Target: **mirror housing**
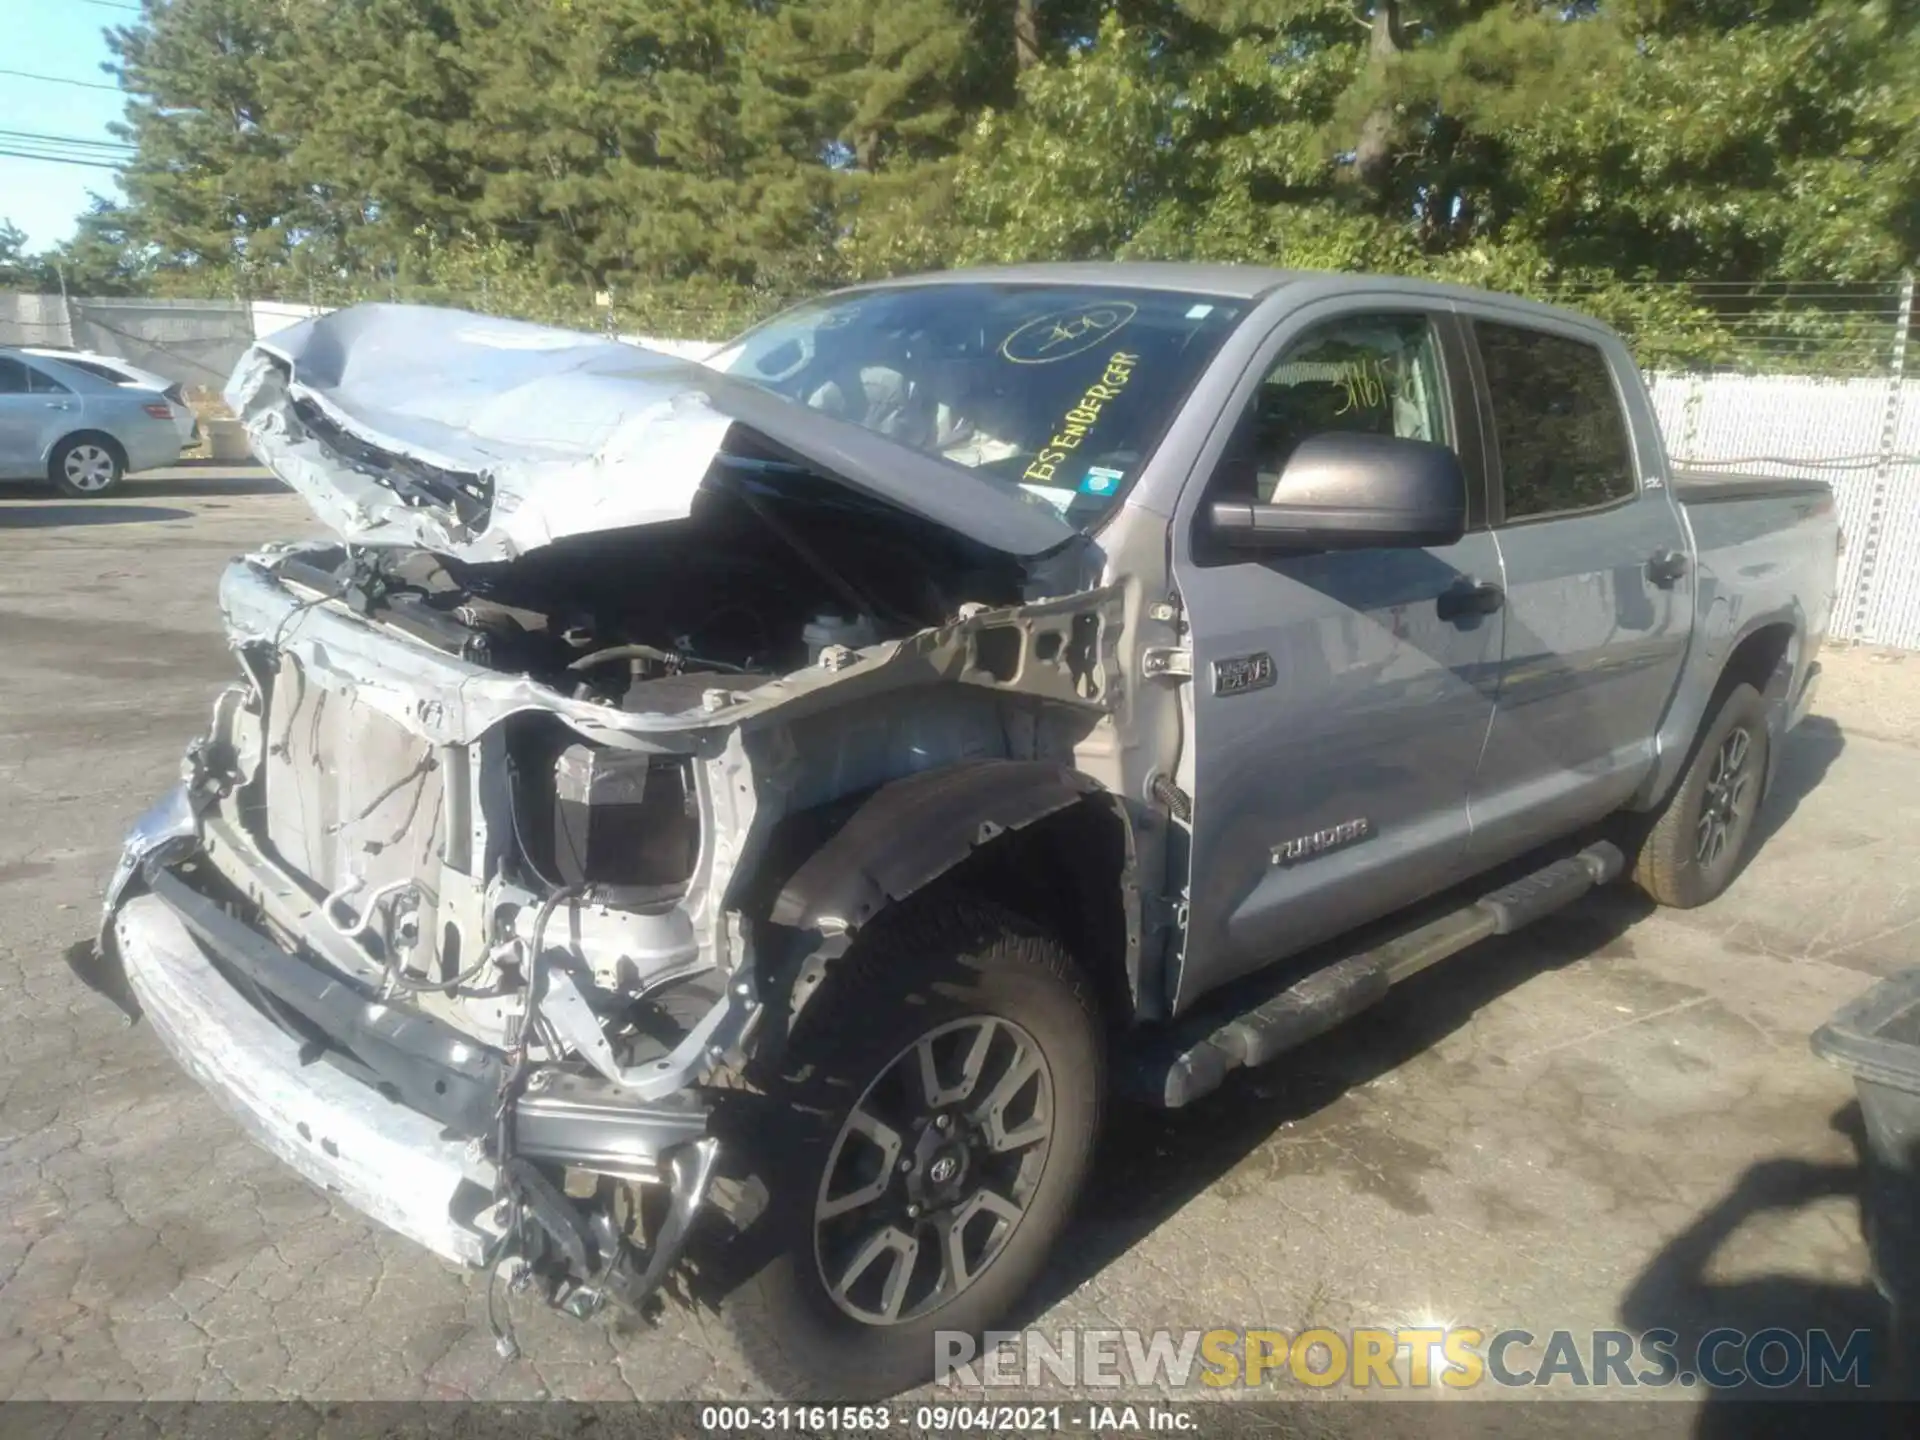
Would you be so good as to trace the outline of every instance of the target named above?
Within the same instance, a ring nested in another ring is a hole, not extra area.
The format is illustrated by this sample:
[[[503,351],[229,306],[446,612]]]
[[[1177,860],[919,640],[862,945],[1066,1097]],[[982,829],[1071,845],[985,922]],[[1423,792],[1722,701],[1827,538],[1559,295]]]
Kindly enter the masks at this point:
[[[1324,432],[1302,441],[1293,451],[1267,503],[1216,501],[1210,507],[1211,528],[1220,541],[1241,548],[1301,551],[1445,546],[1458,542],[1465,530],[1468,486],[1457,456],[1447,447],[1423,441],[1356,432]]]

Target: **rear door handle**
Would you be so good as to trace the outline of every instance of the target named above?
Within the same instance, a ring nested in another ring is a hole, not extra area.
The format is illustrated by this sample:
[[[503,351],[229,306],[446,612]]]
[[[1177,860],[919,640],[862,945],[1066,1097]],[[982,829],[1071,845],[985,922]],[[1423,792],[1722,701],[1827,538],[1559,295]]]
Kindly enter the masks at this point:
[[[1491,614],[1500,610],[1504,603],[1504,590],[1498,583],[1464,580],[1440,594],[1435,603],[1440,619],[1451,621],[1471,616]]]
[[[1688,567],[1688,557],[1682,552],[1670,549],[1661,549],[1649,558],[1646,567],[1647,577],[1653,584],[1664,587],[1673,585],[1686,574]]]
[[[54,410],[68,411],[74,408],[70,402],[53,401],[45,402],[46,408]]]

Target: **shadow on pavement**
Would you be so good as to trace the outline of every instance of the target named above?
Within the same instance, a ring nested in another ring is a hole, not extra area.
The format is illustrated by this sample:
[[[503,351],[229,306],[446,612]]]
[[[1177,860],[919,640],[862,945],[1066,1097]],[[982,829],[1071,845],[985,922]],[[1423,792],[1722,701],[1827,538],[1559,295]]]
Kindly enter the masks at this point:
[[[219,466],[209,466],[204,474],[181,473],[172,470],[161,474],[131,477],[127,483],[138,495],[178,498],[247,496],[288,492],[288,487],[270,473],[224,463]]]
[[[1628,884],[1617,884],[1516,935],[1490,940],[1405,982],[1374,1008],[1260,1070],[1234,1072],[1219,1092],[1178,1113],[1117,1106],[1108,1123],[1100,1152],[1079,1219],[1013,1324],[1026,1324],[1110,1265],[1180,1209],[1242,1163],[1285,1125],[1306,1119],[1434,1046],[1493,1001],[1532,979],[1603,951],[1657,907]],[[1825,717],[1812,717],[1789,740],[1759,825],[1761,843],[1775,833],[1822,777],[1845,743],[1840,728]],[[1817,1326],[1828,1321],[1796,1318],[1818,1313],[1832,1320],[1874,1314],[1878,1299],[1865,1287],[1821,1287],[1809,1280],[1809,1291],[1832,1288],[1833,1295],[1808,1295],[1800,1308],[1783,1303],[1769,1323]],[[1371,1183],[1396,1184],[1391,1171],[1418,1165],[1418,1158],[1382,1155]],[[1851,1175],[1816,1177],[1819,1183],[1844,1187],[1855,1183]],[[1761,1184],[1780,1184],[1783,1177],[1761,1176]],[[1416,1179],[1409,1173],[1397,1183],[1412,1187]]]
[[[1486,1005],[1544,972],[1560,969],[1604,949],[1655,908],[1640,892],[1619,885],[1593,894],[1555,917],[1516,935],[1490,940],[1402,983],[1374,1008],[1259,1070],[1234,1072],[1220,1091],[1181,1111],[1165,1112],[1139,1107],[1115,1107],[1086,1194],[1100,1198],[1083,1206],[1081,1217],[1033,1292],[1019,1322],[1024,1324],[1111,1264],[1171,1216],[1253,1154],[1282,1126],[1313,1116],[1343,1096],[1410,1061],[1467,1023]],[[1370,1184],[1411,1188],[1417,1156],[1380,1155]]]
[[[72,526],[145,523],[194,518],[192,512],[176,508],[102,501],[46,504],[11,506],[0,503],[0,529],[62,528]],[[0,492],[0,501],[11,498]]]
[[[1772,1343],[1757,1364],[1783,1375],[1793,1357],[1788,1344],[1804,1347],[1808,1332],[1825,1332],[1837,1361],[1829,1360],[1829,1379],[1820,1387],[1748,1384],[1735,1388],[1695,1387],[1703,1404],[1694,1433],[1712,1437],[1755,1434],[1754,1413],[1741,1401],[1900,1398],[1904,1366],[1894,1348],[1888,1305],[1871,1286],[1784,1273],[1728,1279],[1715,1275],[1715,1255],[1745,1224],[1840,1196],[1853,1200],[1857,1214],[1864,1183],[1862,1123],[1858,1103],[1850,1102],[1832,1116],[1832,1125],[1855,1144],[1854,1163],[1836,1164],[1781,1157],[1753,1164],[1723,1198],[1665,1245],[1623,1295],[1619,1318],[1630,1331],[1662,1329],[1678,1334],[1672,1349],[1686,1374],[1700,1358],[1716,1364],[1722,1372],[1752,1372],[1756,1359],[1747,1338],[1773,1328],[1795,1338]],[[1739,1332],[1740,1342],[1727,1337],[1709,1357],[1699,1354],[1702,1339],[1718,1331]],[[1858,1356],[1867,1390],[1844,1378],[1847,1362]],[[1862,1331],[1866,1337],[1849,1352],[1849,1343]]]
[[[1824,715],[1811,715],[1787,736],[1772,784],[1756,826],[1755,849],[1766,845],[1794,814],[1800,802],[1820,784],[1829,768],[1845,748],[1846,738],[1839,724]]]

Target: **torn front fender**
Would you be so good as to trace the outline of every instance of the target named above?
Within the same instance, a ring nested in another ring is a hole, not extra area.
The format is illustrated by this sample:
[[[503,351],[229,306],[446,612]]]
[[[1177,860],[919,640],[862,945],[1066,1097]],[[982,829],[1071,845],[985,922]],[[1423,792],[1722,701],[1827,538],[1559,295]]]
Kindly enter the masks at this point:
[[[916,891],[1004,832],[1021,829],[1101,790],[1095,782],[1063,766],[1043,761],[984,760],[964,762],[906,777],[881,787],[783,886],[769,916],[775,924],[837,936],[858,928],[886,905]]]

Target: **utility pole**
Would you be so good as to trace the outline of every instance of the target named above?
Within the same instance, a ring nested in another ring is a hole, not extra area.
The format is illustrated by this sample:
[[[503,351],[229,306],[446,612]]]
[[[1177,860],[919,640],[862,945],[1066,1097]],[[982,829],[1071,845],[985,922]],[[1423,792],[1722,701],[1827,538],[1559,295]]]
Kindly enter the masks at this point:
[[[62,320],[66,348],[76,349],[71,302],[66,285],[63,266],[57,260],[54,267],[62,304]]]
[[[1850,639],[1857,641],[1870,638],[1867,634],[1874,576],[1887,518],[1886,512],[1891,485],[1904,398],[1904,375],[1915,312],[1915,274],[1909,269],[1901,281],[1891,348],[1880,450],[1869,493],[1865,528],[1858,574],[1854,589],[1855,600]]]

